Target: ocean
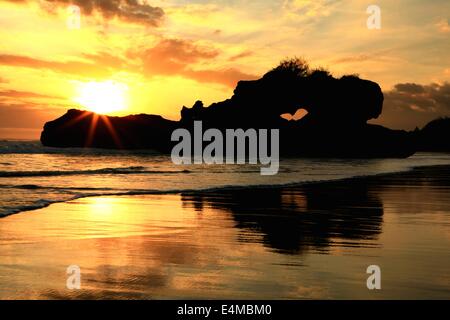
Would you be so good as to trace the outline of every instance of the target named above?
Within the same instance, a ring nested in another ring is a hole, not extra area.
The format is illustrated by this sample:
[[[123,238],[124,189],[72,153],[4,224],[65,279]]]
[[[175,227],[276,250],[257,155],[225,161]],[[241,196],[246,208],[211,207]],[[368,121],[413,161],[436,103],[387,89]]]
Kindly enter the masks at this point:
[[[149,151],[128,151],[95,149],[55,148],[43,147],[39,141],[0,141],[0,217],[45,207],[53,203],[63,202],[85,197],[112,195],[172,194],[190,191],[242,188],[249,187],[292,186],[324,181],[330,181],[354,177],[359,177],[406,171],[419,166],[424,166],[450,164],[450,154],[436,153],[418,153],[407,159],[301,159],[289,158],[280,160],[280,168],[278,174],[273,176],[260,176],[260,165],[174,165],[169,155],[164,155]]]

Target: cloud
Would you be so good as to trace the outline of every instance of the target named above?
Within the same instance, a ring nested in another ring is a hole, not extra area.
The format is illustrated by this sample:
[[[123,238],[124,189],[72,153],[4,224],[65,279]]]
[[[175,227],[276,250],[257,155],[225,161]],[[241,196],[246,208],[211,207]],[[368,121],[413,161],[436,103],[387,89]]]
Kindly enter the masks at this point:
[[[195,68],[196,64],[212,60],[218,57],[220,53],[219,51],[201,46],[189,41],[177,39],[163,39],[151,48],[134,52],[130,52],[129,57],[141,59],[143,67],[144,74],[149,77],[158,75],[175,76],[181,76],[201,82],[222,84],[227,86],[234,87],[239,80],[257,78],[253,75],[244,73],[234,68],[209,69],[199,68]]]
[[[385,101],[388,101],[391,105],[401,109],[411,109],[423,112],[450,113],[450,83],[446,82],[442,84],[433,83],[428,85],[423,85],[412,83],[403,83],[395,85],[394,89],[385,93]]]
[[[229,69],[211,70],[184,70],[183,75],[195,80],[199,82],[211,83],[212,82],[222,84],[234,88],[239,80],[253,80],[257,78],[257,76],[250,74],[244,73],[234,68],[227,68]]]
[[[378,57],[373,56],[375,55],[369,54],[359,54],[357,55],[347,56],[333,60],[334,65],[335,64],[346,63],[361,62],[368,61],[372,61]]]
[[[440,19],[435,25],[437,28],[439,32],[446,33],[450,33],[450,24],[448,19]]]
[[[230,57],[228,60],[228,61],[232,62],[246,57],[251,56],[255,53],[249,50],[247,50],[240,53]]]
[[[256,76],[242,72],[236,69],[223,67],[218,69],[202,67],[202,63],[214,61],[221,53],[217,50],[198,45],[191,41],[176,39],[162,39],[155,46],[145,49],[132,50],[128,52],[127,59],[105,52],[100,52],[91,54],[86,53],[81,55],[79,60],[55,61],[40,59],[27,56],[6,54],[0,54],[0,65],[46,70],[89,78],[107,78],[119,71],[125,71],[141,74],[146,77],[161,76],[180,76],[204,83],[219,83],[233,88],[239,80],[255,79]]]
[[[400,83],[395,85],[393,89],[384,93],[385,98],[382,116],[376,122],[381,123],[394,128],[412,129],[416,127],[422,127],[428,122],[437,117],[450,115],[450,82],[445,82],[442,84],[432,83],[427,85],[423,85],[414,83]]]
[[[4,97],[9,98],[44,98],[57,99],[61,99],[60,97],[47,95],[31,92],[26,91],[8,90],[0,90],[0,98]]]
[[[150,6],[146,1],[136,0],[42,0],[42,6],[44,9],[51,10],[55,7],[59,7],[73,5],[80,7],[81,13],[85,15],[91,15],[98,13],[106,19],[117,18],[126,22],[142,24],[150,26],[158,26],[161,22],[164,16],[164,12],[162,8]],[[15,3],[21,3],[30,2],[29,0],[6,0]]]
[[[199,46],[189,41],[176,39],[163,39],[153,47],[133,55],[141,58],[143,62],[144,71],[150,74],[174,74],[181,73],[188,65],[196,63],[202,60],[206,60],[214,58],[220,55],[218,51],[202,47]]]
[[[283,9],[290,14],[293,15],[304,18],[315,18],[326,17],[330,15],[332,11],[335,4],[340,1],[328,0],[285,0],[282,6]]]
[[[115,56],[107,52],[98,52],[93,54],[89,53],[86,53],[82,54],[82,57],[88,60],[97,65],[101,65],[111,67],[121,68],[127,65],[126,61],[121,58],[117,56]]]
[[[357,62],[357,63],[369,61],[378,61],[376,62],[385,61],[393,60],[387,55],[393,50],[389,49],[384,49],[375,52],[367,53],[363,53],[345,56],[332,60],[333,65],[334,64],[349,63],[353,63]]]
[[[0,54],[0,65],[4,65],[18,67],[22,67],[36,69],[43,69],[75,75],[98,78],[111,76],[114,67],[120,66],[117,61],[123,61],[118,58],[113,58],[112,56],[103,54],[91,55],[85,55],[84,57],[89,59],[92,61],[87,62],[71,60],[62,62],[39,59],[20,55]]]

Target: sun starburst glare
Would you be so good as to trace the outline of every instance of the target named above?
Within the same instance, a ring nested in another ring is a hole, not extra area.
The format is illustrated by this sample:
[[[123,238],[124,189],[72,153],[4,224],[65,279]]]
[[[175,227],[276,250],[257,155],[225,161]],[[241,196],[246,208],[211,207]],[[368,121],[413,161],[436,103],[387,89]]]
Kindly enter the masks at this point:
[[[76,102],[91,111],[98,113],[110,113],[126,109],[128,106],[128,86],[125,84],[113,81],[93,82],[81,83],[77,85],[77,95],[74,100]]]

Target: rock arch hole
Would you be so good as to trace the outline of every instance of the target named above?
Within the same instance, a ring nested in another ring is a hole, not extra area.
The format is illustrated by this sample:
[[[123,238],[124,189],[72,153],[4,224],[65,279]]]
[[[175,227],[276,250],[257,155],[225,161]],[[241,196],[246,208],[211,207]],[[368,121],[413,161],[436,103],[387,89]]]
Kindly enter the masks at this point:
[[[283,114],[279,115],[281,116],[281,118],[291,121],[291,120],[296,121],[297,121],[301,119],[308,114],[308,111],[303,108],[299,108],[293,115],[288,113]]]

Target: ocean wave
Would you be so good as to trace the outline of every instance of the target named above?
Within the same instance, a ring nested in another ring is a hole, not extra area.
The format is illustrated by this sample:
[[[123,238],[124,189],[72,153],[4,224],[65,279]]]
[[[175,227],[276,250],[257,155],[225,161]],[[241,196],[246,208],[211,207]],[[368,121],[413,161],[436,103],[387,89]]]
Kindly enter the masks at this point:
[[[161,153],[157,151],[148,149],[124,150],[116,149],[83,148],[74,148],[70,147],[66,148],[48,147],[43,146],[40,141],[26,141],[4,140],[0,140],[0,154],[62,154],[77,155],[81,154],[90,155],[115,155],[132,154],[141,155],[139,154],[148,155],[161,155]]]
[[[339,174],[339,170],[330,174],[329,169],[310,172],[304,172],[296,179],[292,174],[301,169],[289,167],[285,171],[291,173],[292,179],[271,184],[254,183],[248,181],[240,184],[225,185],[224,180],[221,184],[222,176],[217,174],[228,174],[230,170],[220,171],[212,168],[206,172],[220,184],[217,186],[205,185],[202,178],[192,178],[194,182],[178,189],[163,189],[159,190],[149,189],[119,188],[113,188],[109,185],[94,187],[83,186],[60,187],[48,185],[40,185],[35,182],[20,184],[19,180],[10,180],[5,178],[18,177],[40,177],[74,175],[139,174],[168,174],[173,176],[175,182],[186,177],[184,173],[191,173],[196,177],[204,172],[204,168],[190,170],[149,170],[149,167],[137,166],[93,169],[89,170],[55,171],[0,171],[0,177],[5,177],[0,185],[0,190],[5,196],[4,206],[0,205],[0,217],[12,214],[41,208],[57,202],[63,202],[86,197],[167,194],[198,192],[223,192],[227,190],[235,190],[252,188],[256,189],[294,187],[309,184],[317,184],[337,181],[357,179],[408,171],[414,168],[426,166],[446,165],[450,164],[449,157],[439,156],[438,161],[411,161],[397,165],[384,167],[377,167],[377,172],[367,171],[367,174],[361,174],[361,170],[350,172],[346,169]],[[236,168],[230,173],[239,174],[246,172],[254,172],[252,168]],[[33,199],[27,200],[27,192]],[[13,201],[7,200],[10,193]],[[11,189],[6,188],[16,188],[17,192]],[[17,199],[19,203],[13,203]],[[175,187],[175,183],[170,185]]]
[[[42,177],[57,176],[80,175],[91,175],[114,174],[185,174],[191,172],[188,170],[148,170],[144,167],[138,166],[131,166],[133,167],[111,168],[105,168],[86,170],[79,170],[45,171],[0,171],[0,177]]]
[[[62,187],[42,186],[33,184],[15,185],[0,185],[0,188],[44,189],[49,189],[60,194],[61,198],[52,200],[42,199],[36,200],[31,203],[24,205],[19,205],[15,207],[0,208],[0,217],[5,217],[9,215],[16,214],[25,211],[37,210],[48,206],[52,204],[70,201],[82,198],[108,196],[127,196],[150,195],[179,194],[183,193],[187,194],[192,193],[208,193],[227,192],[243,190],[251,188],[254,189],[275,189],[291,187],[298,187],[307,185],[359,179],[364,178],[402,172],[410,170],[414,168],[412,167],[394,172],[387,172],[375,174],[352,176],[351,177],[293,182],[273,184],[227,185],[212,187],[187,188],[163,190],[147,189],[125,189],[77,187]]]
[[[26,205],[16,206],[16,207],[0,209],[0,217],[4,217],[22,212],[26,211],[30,211],[44,208],[54,203],[66,202],[67,201],[76,200],[78,197],[75,196],[69,199],[53,200],[46,200],[42,199],[35,201],[32,203]]]

